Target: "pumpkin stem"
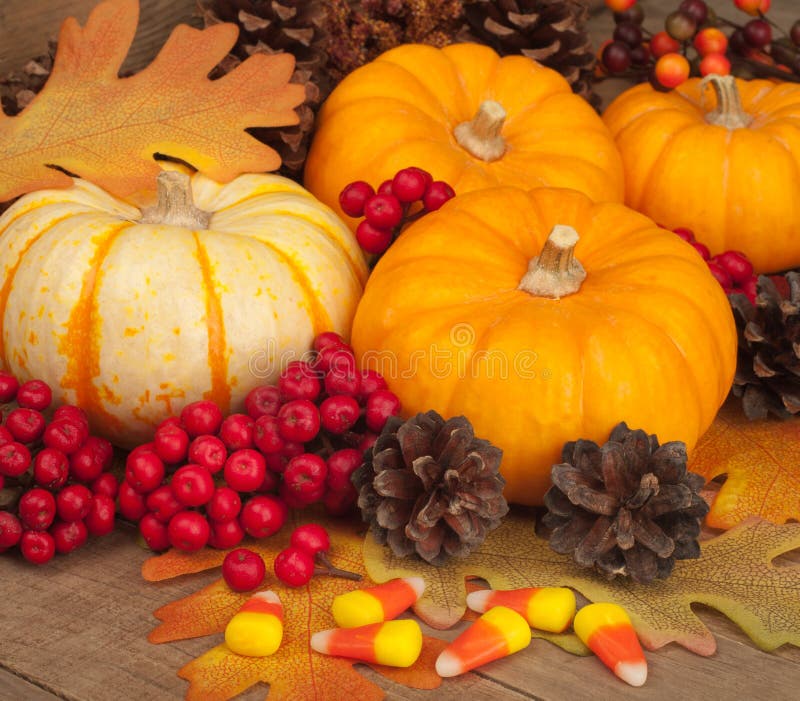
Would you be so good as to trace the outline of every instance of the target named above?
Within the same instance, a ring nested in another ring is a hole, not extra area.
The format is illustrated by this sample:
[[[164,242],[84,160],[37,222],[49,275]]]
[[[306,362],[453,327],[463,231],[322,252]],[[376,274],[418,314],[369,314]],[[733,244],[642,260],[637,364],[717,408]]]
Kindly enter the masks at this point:
[[[710,74],[702,79],[700,83],[700,91],[704,90],[705,86],[710,83],[716,93],[717,101],[717,107],[706,114],[705,119],[709,124],[721,126],[730,129],[745,128],[753,121],[753,117],[744,111],[734,75],[724,75]]]
[[[506,149],[506,143],[501,134],[502,129],[506,116],[506,111],[500,103],[492,100],[482,102],[474,118],[470,121],[459,123],[454,130],[454,136],[459,145],[469,152],[473,156],[487,162],[496,160],[502,157]]]
[[[557,299],[577,292],[586,277],[586,272],[578,260],[574,258],[574,248],[579,238],[574,228],[566,225],[555,225],[545,243],[539,256],[530,260],[527,270],[517,288],[535,296]]]
[[[178,171],[163,171],[157,177],[157,201],[154,206],[144,209],[142,213],[141,223],[148,224],[163,224],[193,229],[207,229],[211,214],[194,206],[191,189],[191,179],[189,175]]]

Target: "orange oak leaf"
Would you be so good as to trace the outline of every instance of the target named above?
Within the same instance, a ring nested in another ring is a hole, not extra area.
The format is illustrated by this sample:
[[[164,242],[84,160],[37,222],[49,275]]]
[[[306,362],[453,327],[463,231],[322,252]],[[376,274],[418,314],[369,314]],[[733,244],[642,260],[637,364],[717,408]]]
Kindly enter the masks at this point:
[[[738,402],[728,402],[720,411],[714,423],[698,443],[690,460],[689,469],[711,480],[720,475],[728,475],[712,505],[705,522],[709,527],[728,529],[750,516],[758,516],[775,523],[784,523],[790,520],[800,520],[800,418],[779,421],[774,419],[752,420],[746,418]]]
[[[233,24],[220,24],[201,31],[179,24],[151,64],[133,76],[122,78],[117,76],[136,32],[139,10],[138,0],[109,0],[98,5],[91,13],[84,28],[72,17],[63,22],[51,76],[41,91],[19,115],[11,117],[0,112],[0,202],[37,189],[69,187],[72,179],[58,168],[91,181],[119,197],[132,197],[155,189],[155,178],[161,170],[152,156],[157,153],[185,161],[213,179],[226,182],[241,173],[274,170],[281,164],[278,154],[245,132],[246,128],[296,124],[299,120],[294,108],[304,100],[304,86],[287,84],[295,64],[291,54],[254,55],[219,80],[209,80],[207,75],[234,44],[239,30]]]
[[[383,698],[384,693],[378,685],[359,674],[352,660],[321,655],[311,650],[308,640],[313,632],[335,626],[330,610],[334,596],[366,584],[335,577],[315,576],[308,585],[298,588],[287,587],[270,576],[262,588],[270,588],[279,595],[284,609],[284,637],[279,651],[267,658],[249,658],[234,654],[223,642],[180,669],[178,675],[190,682],[186,698],[213,701],[230,699],[259,682],[269,683],[269,700],[325,701],[344,698],[375,700]],[[151,642],[158,643],[222,633],[231,618],[250,594],[235,593],[221,579],[195,593],[158,609],[155,614],[162,622],[147,636]],[[171,552],[151,558],[142,566],[148,580],[165,579],[220,566],[226,552],[207,549],[194,554]],[[382,675],[406,686],[423,689],[437,688],[442,681],[435,671],[435,659],[447,643],[425,635],[423,651],[418,661],[409,669],[397,669],[380,665],[369,665]],[[356,526],[348,521],[314,519],[328,530],[331,540],[330,558],[334,566],[364,575],[364,568],[361,556],[362,538],[356,535]],[[292,529],[301,523],[297,513],[277,535],[243,544],[263,556],[269,573],[274,556],[286,546]]]

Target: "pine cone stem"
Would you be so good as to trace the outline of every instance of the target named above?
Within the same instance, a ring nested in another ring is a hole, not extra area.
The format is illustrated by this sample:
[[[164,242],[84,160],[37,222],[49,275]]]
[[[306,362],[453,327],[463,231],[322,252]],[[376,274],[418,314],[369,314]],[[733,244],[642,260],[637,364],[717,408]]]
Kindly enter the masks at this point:
[[[492,100],[488,100],[481,103],[477,112],[472,120],[461,123],[455,127],[454,134],[456,141],[473,156],[487,162],[493,161],[502,157],[506,149],[506,143],[501,134],[502,129],[507,113],[501,104]]]
[[[709,124],[721,126],[732,130],[749,126],[753,118],[744,111],[734,75],[720,75],[712,74],[702,79],[700,86],[701,90],[710,83],[717,95],[717,108],[706,114],[706,120]]]
[[[578,233],[570,226],[557,224],[553,228],[544,245],[541,253],[529,262],[527,271],[517,288],[535,296],[546,297],[555,299],[577,293],[586,277],[586,273],[579,261],[574,256],[574,248],[579,238]]]

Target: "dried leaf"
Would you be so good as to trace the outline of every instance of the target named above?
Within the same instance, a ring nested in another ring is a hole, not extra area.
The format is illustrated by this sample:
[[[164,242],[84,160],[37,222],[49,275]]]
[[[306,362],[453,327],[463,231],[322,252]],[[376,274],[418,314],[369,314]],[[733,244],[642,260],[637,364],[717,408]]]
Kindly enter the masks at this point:
[[[0,202],[37,189],[69,187],[71,180],[61,169],[91,181],[117,196],[127,197],[155,189],[155,177],[161,171],[153,156],[158,153],[185,161],[215,180],[225,182],[242,173],[273,170],[281,165],[277,153],[245,132],[246,128],[296,124],[299,119],[293,108],[303,102],[305,91],[302,85],[288,85],[295,64],[291,54],[253,56],[219,80],[212,81],[206,76],[234,44],[239,30],[232,24],[220,24],[201,31],[182,25],[176,27],[158,55],[147,68],[128,78],[117,76],[136,32],[139,0],[109,0],[98,5],[91,13],[84,28],[73,17],[63,22],[51,76],[41,91],[19,115],[13,117],[0,113]]]
[[[800,565],[774,566],[771,560],[800,546],[800,523],[777,525],[754,518],[701,545],[701,558],[677,562],[671,577],[644,585],[622,579],[607,581],[593,571],[579,568],[569,556],[559,555],[549,548],[547,541],[534,535],[534,523],[531,514],[513,510],[498,529],[490,533],[483,545],[467,558],[439,568],[411,558],[399,558],[368,535],[364,543],[364,559],[369,576],[379,583],[398,576],[422,576],[426,582],[426,591],[413,609],[426,623],[437,628],[449,628],[463,617],[466,604],[465,578],[481,577],[493,588],[506,589],[533,586],[570,586],[592,601],[613,601],[627,610],[644,646],[652,650],[674,641],[699,655],[712,655],[717,646],[713,635],[692,610],[692,604],[701,603],[716,609],[738,624],[760,649],[772,650],[784,644],[800,645]]]
[[[337,577],[315,576],[306,587],[292,588],[271,580],[267,586],[277,592],[284,608],[284,638],[279,651],[267,658],[250,658],[234,654],[222,642],[179,670],[178,675],[190,682],[186,698],[207,701],[224,701],[261,682],[270,684],[268,699],[291,699],[299,701],[325,701],[344,698],[376,700],[384,697],[383,689],[359,674],[348,659],[325,656],[311,651],[308,640],[313,632],[336,626],[330,611],[334,596],[366,585]],[[221,633],[231,618],[249,595],[233,592],[221,579],[193,594],[162,607],[154,613],[163,622],[147,636],[151,642],[160,643]],[[220,567],[226,552],[206,549],[192,555],[171,551],[145,561],[142,571],[149,582]],[[442,681],[435,671],[435,659],[447,643],[425,635],[423,650],[418,661],[409,669],[397,669],[380,665],[369,665],[383,676],[412,688],[429,689],[438,687]],[[339,568],[365,573],[361,557],[362,539],[356,535],[355,524],[314,519],[328,529],[332,544],[329,559]],[[267,539],[243,544],[263,556],[270,572],[275,554],[288,545],[289,535],[298,522],[287,525],[277,534]]]
[[[738,402],[728,402],[720,411],[714,423],[696,446],[689,464],[689,469],[704,476],[708,481],[722,475],[728,475],[706,518],[707,525],[713,528],[730,528],[753,514],[775,523],[784,523],[790,520],[800,520],[800,417],[781,421],[773,419],[751,420],[746,418]]]

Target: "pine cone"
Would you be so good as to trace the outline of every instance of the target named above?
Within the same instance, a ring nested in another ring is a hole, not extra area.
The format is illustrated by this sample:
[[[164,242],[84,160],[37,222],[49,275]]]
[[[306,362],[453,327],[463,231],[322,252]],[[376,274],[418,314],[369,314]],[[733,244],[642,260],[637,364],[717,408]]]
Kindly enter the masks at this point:
[[[565,444],[562,455],[563,463],[553,466],[551,473],[553,485],[544,496],[544,503],[548,510],[541,521],[544,526],[553,529],[550,539],[551,549],[563,554],[572,554],[576,562],[585,567],[594,567],[609,576],[626,575],[639,583],[669,576],[677,559],[697,558],[700,552],[697,540],[702,520],[710,508],[698,493],[705,482],[703,477],[686,470],[686,448],[683,442],[669,442],[660,447],[656,437],[641,430],[630,430],[624,422],[614,428],[607,443],[600,447],[592,441],[582,440]]]
[[[445,420],[433,410],[405,421],[397,417],[390,418],[374,445],[365,455],[365,463],[353,474],[353,483],[359,491],[358,504],[364,520],[381,543],[388,544],[396,555],[405,556],[415,553],[433,565],[442,565],[449,556],[464,557],[482,543],[489,532],[498,526],[509,509],[502,492],[506,482],[498,472],[502,451],[484,440],[475,438],[471,424],[462,416]]]
[[[595,107],[599,106],[599,98],[592,92],[592,81],[596,59],[596,55],[585,26],[589,13],[587,2],[579,0],[464,0],[464,13],[469,28],[459,38],[481,42],[490,46],[501,55],[523,54],[561,73],[571,85],[574,91],[592,103]]]
[[[229,56],[210,76],[214,78],[221,77],[251,55],[258,53],[270,54],[288,52],[296,58],[296,66],[291,82],[306,86],[306,100],[297,108],[300,124],[287,127],[248,130],[258,139],[276,150],[282,158],[281,173],[298,179],[304,165],[316,112],[332,87],[325,65],[326,61],[324,24],[326,13],[325,3],[318,0],[203,0],[200,8],[205,27],[222,22],[233,22],[240,27],[240,35]]]
[[[759,275],[755,306],[742,294],[729,295],[729,300],[733,311],[738,333],[738,358],[732,393],[741,398],[744,412],[749,419],[765,418],[770,413],[783,419],[800,414],[800,272],[795,271],[785,274],[780,290],[771,277]]]
[[[57,44],[54,38],[48,42],[48,52],[27,62],[21,70],[14,71],[6,75],[0,82],[0,96],[3,111],[10,116],[16,115],[23,110],[43,87],[51,72]]]

